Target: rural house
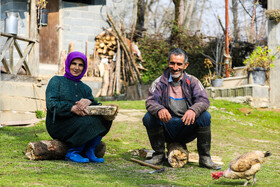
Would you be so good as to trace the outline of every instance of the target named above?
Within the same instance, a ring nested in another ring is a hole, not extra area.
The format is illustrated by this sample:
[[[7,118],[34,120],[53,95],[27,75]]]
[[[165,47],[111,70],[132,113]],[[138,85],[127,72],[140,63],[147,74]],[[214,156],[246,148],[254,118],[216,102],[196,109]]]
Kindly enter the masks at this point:
[[[0,125],[31,123],[36,117],[36,111],[45,111],[45,89],[49,78],[55,75],[58,71],[61,54],[63,50],[67,52],[70,42],[75,50],[90,54],[93,53],[95,42],[95,36],[109,26],[106,20],[109,13],[116,20],[123,19],[119,15],[124,15],[123,11],[127,12],[131,9],[129,1],[125,0],[118,1],[114,0],[2,0],[0,3],[1,7],[0,12],[1,17],[0,24],[0,30],[1,34],[0,39],[1,84],[0,93]],[[96,93],[101,86],[100,78],[89,77],[86,81],[93,89],[93,94]]]

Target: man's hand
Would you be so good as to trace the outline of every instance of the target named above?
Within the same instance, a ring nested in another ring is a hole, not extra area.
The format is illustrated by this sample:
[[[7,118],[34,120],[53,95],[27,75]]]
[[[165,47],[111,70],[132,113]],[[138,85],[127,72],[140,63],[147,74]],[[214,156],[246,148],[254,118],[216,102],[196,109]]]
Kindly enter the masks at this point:
[[[79,110],[84,111],[82,110],[86,110],[84,109],[91,104],[91,101],[88,99],[84,99],[82,98],[81,100],[76,102],[76,104]]]
[[[181,119],[184,123],[185,125],[189,125],[194,123],[196,114],[194,111],[189,109],[189,110],[186,111],[184,115]]]
[[[79,110],[81,109],[77,106],[79,105],[75,105],[71,108],[71,112],[75,113],[75,114],[80,116],[84,116],[88,115],[89,112],[85,109],[83,110]]]
[[[171,115],[167,109],[162,109],[158,111],[158,116],[161,121],[166,123],[172,118]]]

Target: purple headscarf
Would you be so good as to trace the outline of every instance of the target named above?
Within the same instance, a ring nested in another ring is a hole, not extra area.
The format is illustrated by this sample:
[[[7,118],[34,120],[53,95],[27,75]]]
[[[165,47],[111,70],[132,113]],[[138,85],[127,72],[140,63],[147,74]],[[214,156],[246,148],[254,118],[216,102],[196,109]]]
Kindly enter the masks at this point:
[[[65,64],[65,72],[64,77],[65,77],[76,82],[79,82],[82,77],[83,77],[86,72],[87,68],[87,60],[86,56],[83,53],[76,51],[69,53],[66,59]],[[77,59],[75,58],[79,58],[83,60],[84,64],[84,68],[82,72],[79,76],[73,76],[70,72],[70,67],[72,60]]]

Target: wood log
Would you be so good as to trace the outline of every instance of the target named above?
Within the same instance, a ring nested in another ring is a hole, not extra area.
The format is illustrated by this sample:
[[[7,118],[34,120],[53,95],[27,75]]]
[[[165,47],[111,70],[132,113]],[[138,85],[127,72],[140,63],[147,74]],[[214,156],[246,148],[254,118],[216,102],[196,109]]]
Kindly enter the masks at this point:
[[[74,51],[74,44],[75,43],[71,42],[68,47],[68,54]]]
[[[66,50],[62,50],[60,54],[59,62],[58,69],[58,75],[63,75],[65,72],[65,68],[66,54]]]
[[[131,161],[136,162],[142,165],[150,167],[154,169],[159,170],[164,169],[159,166],[153,165],[154,164],[149,164],[139,160],[132,158],[130,158]]]
[[[109,70],[108,65],[104,64],[104,69],[103,82],[101,92],[101,96],[107,96],[107,94],[109,83]]]
[[[114,69],[114,65],[115,67],[114,63],[111,62],[109,68],[110,66],[109,71],[109,83],[107,95],[110,96],[112,96],[114,92],[114,86],[113,88],[114,82],[114,75],[115,77]]]
[[[98,34],[95,38],[98,39],[102,38],[106,33],[107,32],[103,31],[102,32]]]
[[[121,63],[121,54],[120,43],[118,42],[117,54],[116,59],[116,64],[115,75],[114,86],[116,89],[116,94],[120,94],[120,79]]]
[[[106,33],[105,38],[107,41],[111,40],[111,37],[108,33],[107,35]]]
[[[100,48],[104,48],[105,44],[104,42],[100,43],[99,46]]]
[[[124,52],[125,51],[121,50],[121,65],[123,80],[123,81],[126,85],[127,80],[126,82],[127,78],[126,78],[125,63]]]
[[[174,143],[167,144],[169,145],[167,146],[168,152],[168,161],[171,166],[176,168],[180,168],[184,166],[188,161],[189,153],[187,149],[187,147],[184,147],[180,144],[176,142]]]
[[[93,56],[94,57],[90,57],[93,59],[92,70],[93,70],[92,73],[93,71],[93,76],[95,77],[99,77],[99,73],[100,73],[98,66],[99,62],[100,64],[100,59],[97,53],[96,49],[94,49]]]
[[[64,159],[66,154],[69,147],[64,143],[58,140],[42,140],[38,142],[29,142],[26,151],[25,156],[30,160],[57,160]],[[106,149],[106,145],[105,143],[101,141],[99,145],[96,147],[95,151],[95,155],[100,158],[104,157]]]
[[[109,56],[112,56],[116,53],[114,51],[110,50],[108,52]]]
[[[111,36],[110,40],[113,41],[117,40],[116,39],[116,37],[115,36]]]
[[[102,53],[103,51],[103,49],[99,48],[97,50],[98,53]]]

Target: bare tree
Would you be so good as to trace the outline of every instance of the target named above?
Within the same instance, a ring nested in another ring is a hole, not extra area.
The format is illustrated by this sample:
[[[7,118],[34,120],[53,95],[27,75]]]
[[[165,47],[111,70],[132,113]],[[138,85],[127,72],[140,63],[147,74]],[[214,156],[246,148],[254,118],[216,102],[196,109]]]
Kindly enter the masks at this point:
[[[198,30],[201,30],[202,19],[204,11],[206,0],[203,0],[202,7],[201,5],[200,15],[198,23]]]
[[[232,0],[232,6],[233,22],[233,33],[234,39],[238,41],[239,40],[240,40],[239,30],[238,19],[238,4],[237,0]]]
[[[194,9],[194,6],[195,2],[198,2],[194,0],[187,0],[187,3],[185,3],[184,10],[184,28],[187,29],[188,29],[191,21]]]

